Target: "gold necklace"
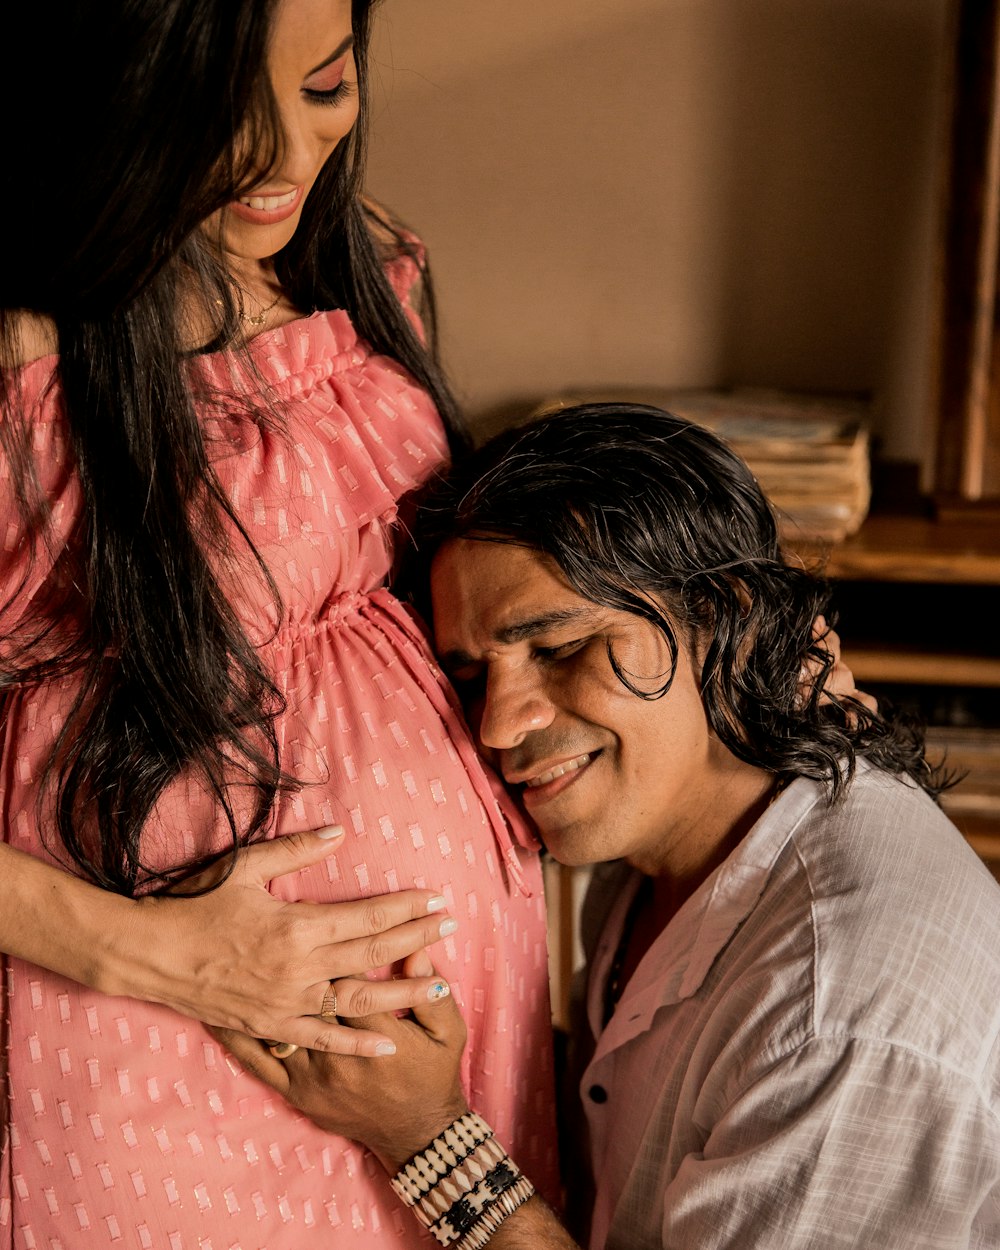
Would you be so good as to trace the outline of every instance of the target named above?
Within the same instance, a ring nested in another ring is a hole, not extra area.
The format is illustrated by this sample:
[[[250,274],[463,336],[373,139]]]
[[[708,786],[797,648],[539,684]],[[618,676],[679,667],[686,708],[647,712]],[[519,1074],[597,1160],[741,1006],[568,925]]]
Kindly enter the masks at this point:
[[[244,311],[244,296],[249,296],[249,292],[239,287],[238,302],[238,315],[241,322],[246,325],[257,327],[263,326],[269,313],[276,307],[282,297],[283,291],[279,292],[271,303],[261,309],[257,314],[249,315]],[[224,307],[223,299],[215,299],[214,304],[220,308]]]
[[[243,312],[241,306],[240,317],[245,324],[257,327],[263,326],[268,314],[276,307],[282,296],[282,292],[280,291],[271,303],[264,307],[255,315],[247,315]]]

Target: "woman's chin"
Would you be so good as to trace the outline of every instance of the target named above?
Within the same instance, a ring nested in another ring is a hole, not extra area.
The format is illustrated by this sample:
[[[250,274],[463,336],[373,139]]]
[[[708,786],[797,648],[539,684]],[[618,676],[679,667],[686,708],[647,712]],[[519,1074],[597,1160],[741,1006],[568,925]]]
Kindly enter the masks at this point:
[[[220,226],[221,247],[226,255],[239,261],[250,262],[261,262],[271,259],[291,241],[301,218],[301,205],[299,210],[292,216],[280,222],[268,224],[255,224],[242,220],[223,208]]]

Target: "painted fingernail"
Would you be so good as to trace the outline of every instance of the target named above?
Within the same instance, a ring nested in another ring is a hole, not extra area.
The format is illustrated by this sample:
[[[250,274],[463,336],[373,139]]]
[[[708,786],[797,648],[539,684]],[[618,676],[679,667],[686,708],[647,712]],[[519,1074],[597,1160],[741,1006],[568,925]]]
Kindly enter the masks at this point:
[[[436,895],[428,900],[426,907],[428,914],[442,910],[446,905],[447,901],[443,895]]]
[[[450,995],[450,988],[448,984],[443,982],[437,982],[428,989],[428,999],[431,1001],[436,1001]]]
[[[316,831],[319,838],[324,839],[336,839],[342,837],[344,833],[344,827],[339,825],[322,828]]]
[[[450,917],[441,922],[439,933],[441,937],[446,937],[456,932],[459,926],[458,921]]]
[[[396,1045],[390,1041],[385,1041],[377,1044],[375,1050],[375,1054],[379,1056],[384,1056],[391,1055],[396,1053]]]

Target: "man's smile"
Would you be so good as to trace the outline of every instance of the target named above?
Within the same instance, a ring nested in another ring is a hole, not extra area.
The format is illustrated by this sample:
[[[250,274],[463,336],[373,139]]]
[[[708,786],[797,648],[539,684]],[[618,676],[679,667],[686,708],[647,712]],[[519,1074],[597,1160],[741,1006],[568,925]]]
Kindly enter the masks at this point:
[[[592,756],[588,753],[584,753],[575,758],[556,765],[547,771],[542,772],[526,779],[524,783],[528,789],[532,789],[542,786],[562,776],[567,773],[581,768],[590,763]]]
[[[679,639],[675,656],[662,629],[636,613],[592,601],[578,593],[547,554],[518,544],[459,537],[446,543],[436,554],[431,572],[436,647],[465,701],[469,723],[485,756],[502,774],[554,858],[570,865],[625,858],[653,876],[674,846],[674,831],[698,826],[719,786],[730,781],[732,758],[711,738],[696,676],[695,646]],[[669,698],[655,697],[670,674]]]
[[[507,769],[505,779],[508,785],[519,787],[521,799],[528,808],[533,808],[559,795],[581,778],[584,772],[602,754],[601,750],[596,749],[556,761],[551,760],[519,767],[516,771]]]

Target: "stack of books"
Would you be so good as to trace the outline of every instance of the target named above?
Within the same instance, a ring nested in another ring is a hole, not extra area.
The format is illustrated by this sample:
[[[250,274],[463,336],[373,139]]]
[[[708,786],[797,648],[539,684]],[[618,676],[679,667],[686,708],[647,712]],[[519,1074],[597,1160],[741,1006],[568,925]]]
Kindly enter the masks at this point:
[[[837,542],[857,531],[868,512],[871,498],[869,407],[860,401],[748,389],[729,390],[688,390],[634,391],[564,395],[541,406],[538,413],[578,403],[606,400],[645,403],[666,409],[707,428],[726,441],[747,462],[776,511],[781,535],[785,540],[809,543]]]

